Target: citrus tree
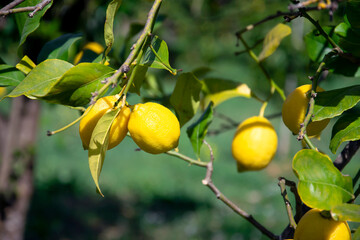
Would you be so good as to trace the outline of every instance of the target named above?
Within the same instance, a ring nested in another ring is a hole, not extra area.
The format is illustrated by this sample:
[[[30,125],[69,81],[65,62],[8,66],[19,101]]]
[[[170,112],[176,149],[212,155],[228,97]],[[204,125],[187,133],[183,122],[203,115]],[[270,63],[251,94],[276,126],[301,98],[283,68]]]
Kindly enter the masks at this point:
[[[23,96],[52,104],[58,104],[81,112],[81,116],[61,129],[47,132],[48,136],[56,135],[80,122],[79,133],[84,149],[88,155],[89,167],[97,192],[102,196],[100,178],[107,151],[118,146],[127,135],[136,143],[139,149],[150,154],[164,154],[183,160],[191,165],[204,168],[205,174],[202,184],[208,187],[216,197],[270,239],[360,239],[360,230],[350,229],[347,221],[360,222],[360,208],[357,202],[360,191],[358,182],[360,171],[352,177],[341,171],[353,158],[360,145],[360,116],[357,105],[360,100],[360,85],[327,90],[327,79],[330,74],[360,79],[360,0],[334,1],[327,0],[289,1],[287,11],[279,11],[239,30],[234,37],[243,49],[236,54],[248,54],[263,75],[263,85],[267,90],[266,97],[258,95],[244,83],[222,79],[206,78],[207,68],[195,69],[191,72],[185,72],[170,65],[171,50],[154,29],[161,8],[162,0],[155,0],[143,25],[132,26],[129,32],[129,39],[136,39],[120,66],[114,65],[113,47],[116,40],[113,32],[115,15],[121,6],[121,0],[111,0],[107,6],[104,33],[105,48],[96,43],[88,43],[76,54],[76,44],[82,37],[77,34],[65,34],[44,44],[35,60],[22,54],[22,48],[27,39],[41,24],[41,20],[53,3],[48,0],[12,1],[0,10],[0,16],[14,15],[20,34],[18,53],[21,59],[15,66],[4,63],[0,65],[0,84],[3,97],[19,99]],[[279,183],[289,221],[288,227],[281,233],[274,233],[222,193],[212,180],[212,175],[215,170],[213,149],[206,140],[209,127],[216,116],[214,112],[219,104],[235,97],[245,97],[261,103],[258,116],[249,116],[239,125],[232,123],[230,127],[237,127],[230,149],[239,173],[246,171],[258,171],[267,167],[276,154],[277,147],[283,143],[278,141],[277,133],[265,113],[269,102],[275,98],[280,98],[283,102],[277,106],[284,123],[304,147],[292,158],[292,169],[298,181],[294,182],[279,176]],[[303,19],[312,24],[312,30],[304,35],[307,55],[314,69],[307,84],[293,88],[288,96],[284,93],[284,86],[273,79],[265,65],[284,39],[295,31],[289,23]],[[169,98],[162,97],[162,81],[147,72],[150,68],[162,70],[176,77],[176,84]],[[331,132],[329,148],[335,154],[342,145],[341,152],[336,159],[331,159],[316,146],[313,139],[320,138],[322,130]],[[253,42],[245,39],[246,33],[271,20],[276,22],[266,35]],[[183,154],[179,145],[180,129],[188,122],[186,134],[193,147],[195,158]],[[130,105],[126,98],[133,93],[143,97],[143,101]],[[311,15],[314,11],[319,18],[325,16],[331,20],[328,24],[321,23]],[[154,93],[152,100],[142,96],[142,88]],[[200,151],[210,151],[209,159],[200,159]],[[290,203],[287,188],[295,195],[295,203]],[[326,128],[332,118],[335,122],[332,129]],[[257,53],[258,43],[262,43],[262,49]],[[337,13],[337,21],[332,20]]]

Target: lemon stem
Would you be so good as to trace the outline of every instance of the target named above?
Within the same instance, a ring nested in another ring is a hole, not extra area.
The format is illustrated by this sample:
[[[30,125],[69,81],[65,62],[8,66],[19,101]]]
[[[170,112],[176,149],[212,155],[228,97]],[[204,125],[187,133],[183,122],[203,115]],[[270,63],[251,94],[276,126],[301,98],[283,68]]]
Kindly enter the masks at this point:
[[[303,137],[303,139],[310,149],[318,151],[318,150],[313,144],[307,135],[308,134],[304,134]]]
[[[263,102],[262,106],[261,106],[259,115],[260,117],[264,117],[264,113],[266,108],[268,104],[268,102],[266,101],[264,102]]]
[[[57,130],[53,131],[47,131],[47,136],[51,136],[58,133],[63,131],[67,129],[75,124],[81,120],[89,111],[88,111],[84,113],[81,116],[75,120],[67,125]]]
[[[196,165],[202,167],[206,167],[207,165],[207,163],[205,162],[201,162],[203,161],[193,159],[187,156],[175,151],[169,151],[165,153],[168,154],[168,155],[176,157],[185,161],[192,165]]]

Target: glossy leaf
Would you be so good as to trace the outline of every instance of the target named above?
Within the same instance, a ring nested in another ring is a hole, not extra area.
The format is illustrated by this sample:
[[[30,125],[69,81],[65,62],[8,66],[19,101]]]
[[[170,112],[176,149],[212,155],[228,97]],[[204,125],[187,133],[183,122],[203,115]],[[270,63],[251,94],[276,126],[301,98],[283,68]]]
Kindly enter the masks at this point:
[[[314,30],[305,35],[305,42],[307,53],[310,59],[315,62],[322,60],[326,53],[330,52],[331,50],[331,46],[321,34],[319,34],[317,30]]]
[[[3,64],[1,64],[0,67],[0,87],[13,86],[17,86],[25,77],[25,75],[20,71],[14,67],[9,65]]]
[[[210,102],[206,109],[199,119],[188,127],[187,130],[187,134],[190,139],[193,148],[196,155],[199,157],[200,153],[200,150],[203,143],[203,141],[207,133],[208,128],[213,118],[213,104],[214,103]]]
[[[354,198],[353,191],[352,181],[351,177],[342,175],[340,171],[335,167],[330,159],[327,155],[318,152],[314,150],[306,149],[299,151],[294,157],[292,167],[299,180],[298,187],[298,191],[301,199],[307,206],[324,210],[329,210],[335,206],[346,202]]]
[[[148,68],[147,66],[139,65],[139,64],[135,66],[131,73],[129,81],[132,79],[132,85],[131,85],[129,90],[130,92],[138,94],[140,97],[140,89],[145,78]]]
[[[192,118],[195,114],[199,106],[200,102],[200,93],[202,85],[198,79],[191,73],[184,73],[178,76],[175,88],[170,98],[170,103],[174,107],[179,119],[181,127]]]
[[[335,206],[331,209],[331,215],[334,220],[339,221],[347,221],[360,222],[360,205],[343,203],[345,204],[343,204]]]
[[[158,38],[158,36],[154,36],[149,47],[147,49],[144,54],[144,57],[141,63],[143,65],[153,68],[163,69],[167,70],[174,75],[176,75],[177,71],[173,68],[170,66],[169,59],[169,53],[168,48],[166,42]]]
[[[90,141],[89,145],[88,154],[89,166],[91,174],[97,188],[97,189],[101,196],[104,196],[100,189],[99,183],[99,179],[108,146],[109,141],[109,137],[111,126],[114,120],[120,112],[121,108],[111,110],[105,114],[100,118],[93,131]]]
[[[66,71],[70,69],[73,65],[67,62],[60,60],[54,59],[50,59],[52,60],[47,60],[41,63],[35,67],[15,89],[11,93],[6,96],[11,97],[17,97],[23,95],[30,97],[41,97],[46,96],[53,86],[61,77]]]
[[[338,25],[335,29],[335,33],[340,36],[338,43],[338,44],[342,49],[346,51],[351,52],[351,54],[355,56],[360,57],[360,35],[354,32],[352,28],[347,24],[343,22]]]
[[[41,50],[38,57],[37,61],[38,63],[43,61],[47,59],[59,59],[67,61],[69,61],[69,57],[71,53],[71,51],[75,43],[80,40],[82,35],[80,34],[66,34],[46,43]]]
[[[313,121],[319,121],[328,118],[332,118],[341,115],[345,111],[355,106],[360,100],[360,85],[357,85],[344,88],[327,91],[317,93],[317,96],[315,100],[314,113]]]
[[[62,104],[70,106],[81,106],[85,105],[90,101],[92,93],[100,89],[104,85],[100,82],[114,73],[114,69],[99,63],[81,63],[71,68],[53,85],[48,93],[43,98],[49,102]]]
[[[333,127],[332,135],[330,143],[330,150],[335,154],[341,143],[348,141],[355,141],[360,139],[360,114],[356,114],[352,113],[354,114],[348,114],[343,116],[339,119],[338,120]]]
[[[109,52],[114,42],[114,37],[113,28],[114,20],[116,13],[119,8],[121,4],[122,0],[112,0],[109,4],[106,11],[106,19],[104,29],[104,33],[105,43],[107,47],[107,52]]]
[[[265,37],[263,44],[263,48],[262,51],[259,56],[259,61],[262,61],[273,54],[276,50],[280,44],[283,39],[287,36],[291,34],[291,28],[285,24],[279,23],[273,28],[269,31]]]
[[[29,12],[17,13],[15,16],[16,21],[20,35],[19,49],[21,47],[26,40],[29,35],[33,32],[39,27],[42,16],[46,13],[47,9],[51,6],[53,1],[52,2],[39,11],[31,18],[28,16]],[[41,2],[41,0],[27,0],[17,6],[18,7],[23,7],[34,6]]]
[[[204,93],[204,97],[202,100],[201,104],[203,108],[213,101],[215,107],[221,103],[232,98],[237,97],[242,97],[251,98],[251,90],[246,84],[223,79],[213,78],[206,78],[201,81],[203,84],[202,90]]]
[[[16,66],[16,68],[20,70],[22,72],[27,75],[28,73],[29,75],[30,71],[36,67],[36,65],[29,57],[25,55],[21,60]]]

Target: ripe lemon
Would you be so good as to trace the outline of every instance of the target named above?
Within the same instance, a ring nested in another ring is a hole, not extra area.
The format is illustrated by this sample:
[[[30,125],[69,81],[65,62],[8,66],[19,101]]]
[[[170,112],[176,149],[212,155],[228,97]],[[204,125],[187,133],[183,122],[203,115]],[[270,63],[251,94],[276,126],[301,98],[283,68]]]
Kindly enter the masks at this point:
[[[119,98],[115,96],[108,96],[98,99],[92,108],[90,110],[90,107],[86,110],[87,114],[81,119],[79,129],[80,135],[84,149],[88,149],[92,133],[97,123],[102,116],[108,111],[113,108],[114,104]],[[116,146],[123,140],[126,135],[128,130],[127,126],[131,110],[128,107],[124,106],[114,121],[112,125],[110,130],[108,150]]]
[[[129,119],[128,128],[131,136],[134,141],[140,148],[146,152],[154,154],[163,153],[177,147],[180,135],[180,125],[178,120],[174,114],[167,108],[159,104],[151,102],[147,102],[147,103],[135,105]]]
[[[303,85],[297,88],[288,96],[283,104],[282,111],[282,118],[284,123],[294,134],[298,134],[300,129],[300,124],[302,124],[304,120],[306,113],[309,101],[310,96],[309,95],[312,87],[310,83],[306,85]],[[306,128],[306,132],[309,137],[319,135],[324,128],[326,127],[330,120],[331,119],[326,119],[320,121],[314,122],[310,122]],[[325,90],[317,86],[316,92],[321,92]]]
[[[294,240],[351,240],[351,232],[347,222],[341,221],[336,221],[330,218],[329,219],[324,217],[320,214],[321,210],[316,209],[312,209],[305,214],[300,220],[295,231]]]
[[[277,140],[277,135],[272,125],[266,118],[258,116],[254,116],[243,121],[238,127],[233,139],[232,144],[232,154],[234,158],[237,162],[237,168],[239,172],[253,170],[259,170],[265,168],[270,162],[273,158],[276,152],[278,139]]]

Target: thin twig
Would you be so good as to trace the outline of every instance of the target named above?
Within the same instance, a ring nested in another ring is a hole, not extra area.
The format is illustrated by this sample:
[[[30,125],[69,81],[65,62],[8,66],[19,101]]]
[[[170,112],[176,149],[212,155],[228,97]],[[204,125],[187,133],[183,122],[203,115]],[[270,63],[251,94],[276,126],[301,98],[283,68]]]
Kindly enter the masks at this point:
[[[95,103],[99,96],[107,90],[111,85],[115,86],[118,82],[118,79],[121,79],[124,75],[130,71],[130,67],[134,61],[137,57],[139,52],[142,48],[147,38],[147,37],[151,35],[157,14],[163,0],[155,0],[151,9],[148,14],[146,23],[142,32],[136,42],[132,47],[130,53],[125,61],[115,73],[104,81],[104,86],[93,96],[91,100],[91,104]],[[124,95],[128,94],[125,90]]]
[[[280,176],[278,184],[281,190],[281,194],[282,196],[286,207],[287,213],[289,220],[290,226],[294,229],[296,229],[297,225],[295,221],[294,216],[292,212],[292,208],[287,194],[286,187],[286,179],[281,177]]]
[[[352,141],[348,142],[342,151],[337,157],[334,162],[334,166],[341,171],[342,171],[344,167],[348,164],[359,148],[360,146],[360,140],[356,140],[358,141]]]
[[[49,5],[52,1],[53,0],[42,0],[41,2],[34,6],[23,7],[17,8],[11,8],[19,5],[19,4],[24,1],[15,1],[15,4],[14,2],[9,4],[0,10],[0,16],[6,16],[10,14],[25,12],[30,12],[29,15],[30,19],[31,18],[38,12],[42,10],[45,6]],[[10,8],[8,7],[10,4]]]
[[[310,122],[311,119],[313,114],[315,102],[316,94],[316,90],[318,81],[321,74],[325,69],[325,62],[321,62],[314,76],[312,78],[311,76],[312,82],[312,87],[309,101],[307,113],[302,124],[301,124],[298,137],[297,139],[300,141],[300,140],[304,139],[306,132],[306,128]],[[313,150],[314,149],[312,145],[310,143],[309,148],[310,146]],[[308,143],[308,139],[305,139],[307,143]]]
[[[290,19],[292,20],[295,18],[300,16],[301,14],[301,12],[295,12],[291,11],[287,12],[277,11],[275,14],[271,15],[270,15],[259,21],[255,23],[249,25],[242,29],[237,32],[236,31],[236,36],[238,36],[238,37],[242,34],[253,29],[257,26],[274,19],[279,17],[284,16],[286,21],[288,22],[290,20],[287,20],[289,16],[293,18]],[[316,7],[313,7],[309,8],[305,8],[305,12],[306,11],[320,10]]]
[[[193,159],[187,156],[175,151],[169,151],[165,153],[168,154],[168,155],[176,157],[185,161],[192,165],[194,165],[202,167],[207,167],[207,162],[203,162],[198,160]]]
[[[214,184],[211,178],[212,177],[213,169],[213,163],[214,159],[211,146],[205,141],[204,140],[204,144],[208,146],[210,151],[211,159],[211,161],[207,163],[207,170],[206,175],[202,182],[205,186],[209,187],[212,192],[216,195],[217,199],[221,200],[224,203],[233,210],[233,211],[241,216],[251,223],[252,225],[258,229],[265,235],[271,239],[279,240],[279,236],[276,235],[269,230],[264,227],[264,226],[254,219],[252,215],[249,214],[240,208],[226,197]]]
[[[15,7],[21,3],[25,1],[26,0],[15,0],[11,2],[2,8],[1,7],[0,12],[3,11],[5,11],[11,9]]]

